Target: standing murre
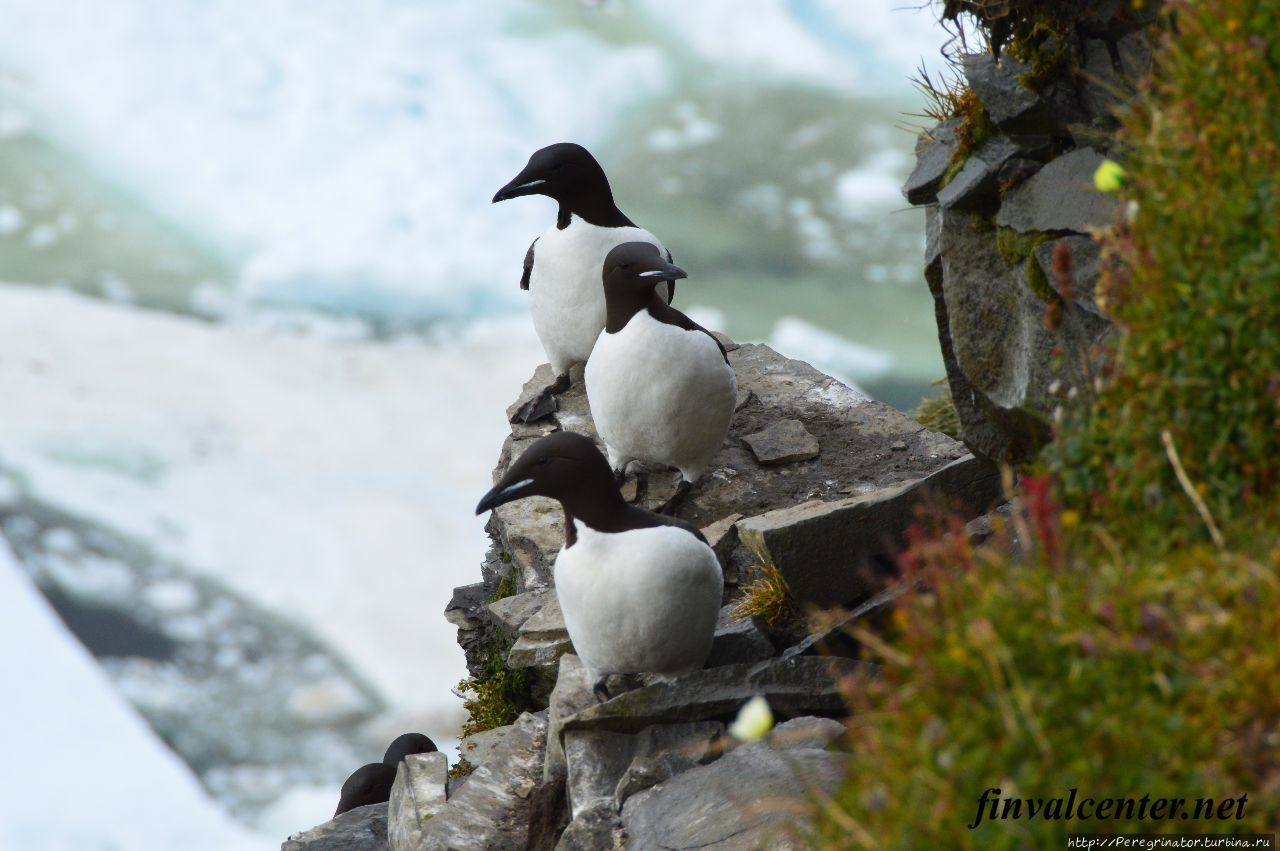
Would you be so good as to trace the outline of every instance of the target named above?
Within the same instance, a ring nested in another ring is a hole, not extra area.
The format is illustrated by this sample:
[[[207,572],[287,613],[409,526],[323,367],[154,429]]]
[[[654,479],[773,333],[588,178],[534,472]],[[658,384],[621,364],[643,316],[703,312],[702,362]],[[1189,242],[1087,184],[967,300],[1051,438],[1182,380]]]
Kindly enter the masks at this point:
[[[531,243],[525,257],[520,287],[530,291],[533,324],[556,377],[555,384],[516,411],[512,422],[530,422],[553,412],[551,397],[570,387],[569,368],[587,360],[605,323],[605,300],[600,284],[600,268],[608,252],[618,244],[640,240],[655,245],[670,261],[671,255],[653,234],[637,226],[616,207],[605,171],[586,149],[574,143],[557,143],[536,151],[521,172],[493,196],[493,203],[520,196],[538,194],[557,200],[559,207],[556,223]],[[674,281],[668,281],[662,291],[669,303],[674,294]]]
[[[628,505],[622,497],[606,460],[588,437],[568,432],[557,432],[533,442],[477,505],[476,514],[528,496],[544,496],[559,500],[565,513],[565,542],[554,564],[555,589],[572,644],[595,685],[596,697],[608,697],[605,681],[609,674],[657,673],[674,674],[700,669],[709,654],[723,592],[723,574],[718,561],[703,535],[690,524]]]
[[[678,467],[682,477],[681,487],[661,511],[670,511],[703,472],[722,448],[734,413],[737,393],[736,376],[722,344],[708,331],[668,304],[654,289],[658,281],[686,276],[648,243],[639,242],[620,245],[609,251],[602,270],[607,309],[606,331],[599,337],[585,371],[586,394],[595,425],[608,450],[610,463],[620,482],[628,463],[636,459]]]

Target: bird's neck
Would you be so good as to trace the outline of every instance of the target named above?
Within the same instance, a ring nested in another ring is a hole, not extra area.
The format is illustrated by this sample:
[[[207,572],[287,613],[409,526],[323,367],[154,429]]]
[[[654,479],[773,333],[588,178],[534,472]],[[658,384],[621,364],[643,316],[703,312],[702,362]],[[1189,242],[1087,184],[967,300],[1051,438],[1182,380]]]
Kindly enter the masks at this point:
[[[581,492],[568,500],[560,500],[565,514],[565,548],[572,547],[577,541],[577,530],[574,524],[575,520],[598,532],[616,531],[623,525],[628,506],[611,480],[606,491],[593,494]]]
[[[616,207],[610,188],[606,185],[560,200],[557,221],[557,228],[562,230],[568,227],[572,216],[576,215],[587,223],[601,227],[626,227],[635,225]]]
[[[657,294],[656,285],[651,288],[624,286],[610,288],[606,283],[606,333],[616,333],[622,330],[637,313],[650,309],[651,306],[662,303],[661,297]]]

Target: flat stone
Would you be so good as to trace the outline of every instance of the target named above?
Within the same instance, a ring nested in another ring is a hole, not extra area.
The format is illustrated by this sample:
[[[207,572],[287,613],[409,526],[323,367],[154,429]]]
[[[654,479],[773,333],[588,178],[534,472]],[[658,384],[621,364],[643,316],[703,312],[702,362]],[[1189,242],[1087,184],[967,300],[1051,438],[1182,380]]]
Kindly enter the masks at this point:
[[[547,788],[542,783],[543,764],[547,741],[547,721],[541,717],[524,712],[517,720],[509,733],[482,766],[477,767],[444,806],[431,818],[423,822],[419,846],[395,851],[433,851],[439,849],[514,851],[540,847],[548,835],[562,826],[556,788]]]
[[[788,720],[775,726],[763,740],[743,746],[745,748],[767,748],[775,750],[824,749],[844,735],[847,731],[845,725],[834,719],[815,716],[807,716]]]
[[[992,203],[995,199],[997,186],[995,169],[976,156],[970,156],[955,176],[937,194],[937,201],[944,208],[979,209]]]
[[[291,836],[281,845],[281,851],[387,851],[391,848],[388,837],[388,804],[384,802],[353,809],[331,820],[309,830]]]
[[[467,735],[459,742],[458,749],[460,758],[466,760],[471,766],[476,767],[482,765],[491,758],[492,754],[514,729],[513,724]]]
[[[567,790],[571,816],[575,819],[588,808],[604,801],[613,805],[613,796],[619,780],[635,756],[636,737],[627,734],[593,730],[575,730],[564,732],[563,745],[567,766]]]
[[[731,720],[748,700],[757,695],[764,695],[777,717],[786,717],[817,714],[840,714],[847,711],[837,682],[843,678],[870,671],[870,666],[852,659],[803,656],[790,659],[710,668],[651,684],[619,695],[603,703],[588,705],[563,720],[561,730],[605,730],[617,732],[636,732],[651,725],[692,721]]]
[[[878,560],[892,557],[905,542],[905,531],[913,521],[916,509],[927,495],[955,503],[957,508],[977,517],[1000,497],[1000,475],[996,468],[969,455],[922,480],[832,502],[812,501],[739,521],[738,528],[742,541],[762,562],[777,567],[798,602],[822,605],[846,604],[872,595],[883,585],[884,569]]]
[[[514,595],[486,604],[485,608],[496,622],[510,636],[516,635],[527,621],[549,603],[555,596],[554,591],[550,589],[540,589],[533,591]]]
[[[517,639],[513,644],[507,658],[507,665],[514,668],[555,665],[563,655],[572,651],[572,645],[567,632],[559,602],[554,592],[544,594],[542,606],[539,610],[524,621]]]
[[[903,193],[909,203],[919,205],[933,202],[942,179],[949,168],[958,146],[958,142],[955,130],[959,120],[952,118],[939,124],[930,130],[922,132],[917,139],[915,149],[916,165],[903,186]]]
[[[620,816],[612,802],[603,800],[597,802],[572,820],[559,839],[554,851],[625,851],[628,847],[625,838],[625,833]]]
[[[421,843],[423,822],[433,818],[445,804],[448,779],[447,755],[438,752],[407,755],[399,766],[391,792],[388,811],[388,834],[392,851],[415,851]]]
[[[981,102],[991,120],[1000,127],[1026,129],[1042,125],[1045,119],[1042,101],[1038,95],[1023,85],[1018,78],[1030,71],[1030,67],[1005,53],[998,61],[988,51],[963,56],[964,75],[971,89]]]
[[[554,384],[555,376],[549,364],[542,364],[535,370],[534,374],[523,386],[519,397],[505,410],[509,423],[520,408]],[[550,397],[544,409],[530,419],[530,423],[536,420],[550,415],[558,409],[553,397]]]
[[[1093,179],[1094,173],[1105,157],[1093,148],[1086,147],[1076,149],[1054,159],[1029,179],[1007,192],[995,220],[999,227],[1011,227],[1020,233],[1068,230],[1083,233],[1088,229],[1105,227],[1112,222],[1116,204],[1113,198],[1096,190]]]
[[[816,787],[831,796],[845,777],[848,757],[818,749],[774,750],[765,748],[736,750],[707,765],[696,767],[627,800],[621,815],[632,848],[671,851],[741,851],[758,848],[803,850],[809,846],[796,827],[803,827],[807,788]]]
[[[782,464],[810,460],[817,457],[819,453],[819,442],[798,419],[786,419],[772,423],[762,431],[744,436],[743,440],[749,446],[757,460],[764,465]]]
[[[703,722],[656,725],[645,729],[635,736],[635,756],[626,770],[618,780],[613,793],[613,800],[619,808],[632,795],[649,788],[697,765],[711,761],[720,755],[724,730],[722,722]]]
[[[479,615],[480,608],[484,605],[486,594],[484,583],[477,583],[455,588],[453,595],[444,612],[445,619],[460,629],[478,629],[484,624]]]
[[[702,529],[702,533],[716,555],[722,569],[727,567],[732,553],[738,542],[738,538],[735,524],[742,518],[742,514],[735,512]]]
[[[711,651],[705,666],[709,668],[732,664],[754,663],[775,656],[775,649],[758,619],[753,617],[739,618],[735,616],[736,602],[722,608],[718,618]]]

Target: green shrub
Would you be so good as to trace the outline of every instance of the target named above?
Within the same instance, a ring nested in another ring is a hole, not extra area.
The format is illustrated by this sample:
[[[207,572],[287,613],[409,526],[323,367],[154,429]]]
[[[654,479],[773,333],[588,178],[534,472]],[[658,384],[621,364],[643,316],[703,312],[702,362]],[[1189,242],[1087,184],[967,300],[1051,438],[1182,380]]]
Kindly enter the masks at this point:
[[[1127,539],[1152,538],[1175,544],[1205,532],[1206,525],[1179,483],[1162,434],[1166,430],[1191,483],[1218,522],[1247,515],[1257,503],[1273,500],[1280,480],[1280,95],[1280,4],[1227,0],[1210,6],[1177,4],[1177,34],[1159,55],[1159,74],[1124,121],[1128,182],[1120,200],[1137,206],[1131,220],[1106,237],[1106,265],[1099,296],[1121,331],[1105,355],[1108,365],[1096,394],[1085,392],[1090,404],[1069,411],[1050,461],[1064,484],[1066,499]]]

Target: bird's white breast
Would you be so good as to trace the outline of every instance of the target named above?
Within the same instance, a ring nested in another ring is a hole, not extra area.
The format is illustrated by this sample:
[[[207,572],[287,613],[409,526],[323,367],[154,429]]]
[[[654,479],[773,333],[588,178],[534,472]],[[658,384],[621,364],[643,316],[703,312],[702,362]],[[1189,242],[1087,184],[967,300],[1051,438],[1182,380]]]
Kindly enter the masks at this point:
[[[602,334],[588,363],[585,378],[589,404],[597,430],[605,442],[615,467],[633,459],[678,466],[687,480],[694,481],[718,453],[727,434],[736,401],[736,378],[715,341],[708,334],[663,323],[641,310],[620,332]]]
[[[534,263],[530,278],[531,311],[535,329],[556,374],[566,374],[570,365],[586,362],[605,323],[606,310],[602,276],[604,260],[610,250],[620,244],[633,241],[648,242],[665,251],[658,239],[648,231],[638,227],[600,227],[573,216],[568,227],[562,230],[553,226],[540,237],[535,246]]]
[[[610,673],[674,673],[701,668],[709,652],[723,592],[723,574],[712,549],[685,529],[665,526],[610,533],[596,532],[577,520],[578,540],[574,546],[560,550],[555,567],[555,585],[569,635],[576,651],[595,678]]]

